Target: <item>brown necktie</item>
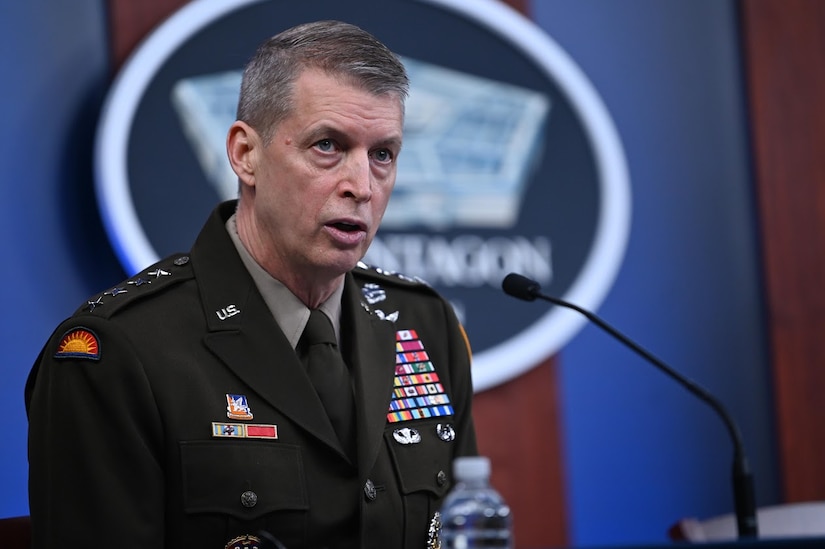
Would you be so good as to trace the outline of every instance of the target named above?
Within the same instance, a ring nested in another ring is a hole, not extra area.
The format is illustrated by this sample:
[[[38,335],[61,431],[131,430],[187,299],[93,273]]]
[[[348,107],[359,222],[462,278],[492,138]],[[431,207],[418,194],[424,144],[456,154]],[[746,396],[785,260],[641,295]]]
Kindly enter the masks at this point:
[[[355,445],[354,434],[354,400],[349,371],[338,348],[333,327],[328,317],[321,311],[316,309],[310,311],[310,317],[298,345],[299,352],[308,374],[338,436],[340,441],[348,456],[352,457]]]

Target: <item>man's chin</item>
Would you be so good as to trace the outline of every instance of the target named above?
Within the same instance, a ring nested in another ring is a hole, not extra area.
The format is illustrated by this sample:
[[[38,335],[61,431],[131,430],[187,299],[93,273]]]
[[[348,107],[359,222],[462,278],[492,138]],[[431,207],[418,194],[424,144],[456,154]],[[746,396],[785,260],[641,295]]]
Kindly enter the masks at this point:
[[[328,260],[323,266],[324,269],[332,275],[337,276],[345,274],[355,268],[359,261],[361,261],[365,254],[358,251],[357,253],[353,251],[352,253],[346,252],[339,252],[328,258]]]

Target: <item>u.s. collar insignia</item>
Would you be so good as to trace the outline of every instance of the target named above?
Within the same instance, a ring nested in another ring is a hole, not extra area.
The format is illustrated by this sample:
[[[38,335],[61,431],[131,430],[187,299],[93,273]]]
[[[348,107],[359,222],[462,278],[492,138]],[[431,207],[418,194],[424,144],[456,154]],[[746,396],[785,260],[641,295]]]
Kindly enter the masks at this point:
[[[69,358],[95,360],[100,360],[100,345],[97,336],[89,329],[82,327],[77,327],[68,331],[62,336],[53,358]]]
[[[226,394],[227,406],[227,417],[231,419],[242,420],[249,420],[253,419],[253,415],[249,406],[245,395],[240,395]]]
[[[247,534],[234,538],[227,543],[224,549],[260,549],[262,543],[259,537],[248,534]]]
[[[441,541],[441,537],[442,525],[440,512],[436,511],[431,519],[428,530],[428,534],[427,549],[441,549],[442,546]]]
[[[417,430],[413,428],[409,428],[405,427],[405,428],[396,429],[393,433],[394,439],[399,443],[405,445],[412,444],[416,444],[422,441],[420,434]]]

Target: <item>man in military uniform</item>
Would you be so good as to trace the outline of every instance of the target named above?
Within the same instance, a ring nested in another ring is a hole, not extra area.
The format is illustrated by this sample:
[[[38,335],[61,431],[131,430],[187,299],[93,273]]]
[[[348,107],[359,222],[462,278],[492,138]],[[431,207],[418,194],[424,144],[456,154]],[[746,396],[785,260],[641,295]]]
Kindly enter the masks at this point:
[[[173,255],[91,299],[55,330],[31,372],[25,393],[30,422],[30,503],[34,548],[103,545],[125,548],[192,547],[197,549],[263,546],[271,536],[288,548],[420,548],[435,544],[439,504],[451,486],[451,462],[456,456],[475,454],[469,345],[450,305],[424,283],[367,267],[360,262],[376,232],[395,181],[408,81],[402,64],[384,45],[353,25],[329,21],[297,26],[265,42],[245,69],[236,121],[228,131],[227,154],[239,181],[239,200],[217,206],[188,254]]]

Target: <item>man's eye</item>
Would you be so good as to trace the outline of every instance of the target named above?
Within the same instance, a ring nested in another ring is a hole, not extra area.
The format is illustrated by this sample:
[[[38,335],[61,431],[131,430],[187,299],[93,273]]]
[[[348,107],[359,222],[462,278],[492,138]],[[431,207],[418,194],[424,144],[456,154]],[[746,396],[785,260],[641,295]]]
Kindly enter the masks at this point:
[[[384,163],[385,162],[389,162],[393,159],[393,155],[389,150],[385,149],[374,151],[373,156],[376,161]]]
[[[334,150],[335,146],[333,141],[329,139],[324,139],[316,142],[315,147],[324,152],[329,152]]]

